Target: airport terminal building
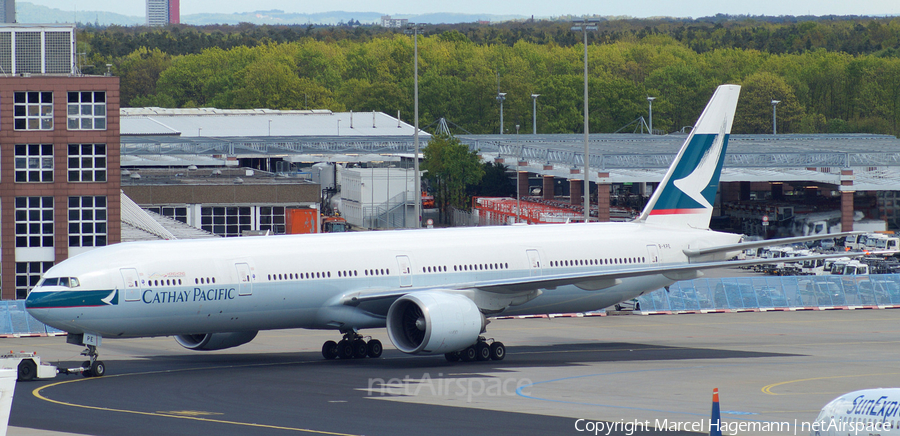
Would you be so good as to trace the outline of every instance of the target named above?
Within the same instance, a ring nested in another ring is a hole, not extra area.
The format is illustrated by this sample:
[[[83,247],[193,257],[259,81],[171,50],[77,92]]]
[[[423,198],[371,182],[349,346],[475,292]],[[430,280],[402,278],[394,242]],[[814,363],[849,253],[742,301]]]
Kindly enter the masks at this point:
[[[0,66],[16,75],[0,78],[0,136],[2,143],[0,158],[0,242],[2,261],[2,299],[22,299],[38,281],[42,273],[55,263],[94,247],[116,243],[120,241],[119,177],[119,78],[107,76],[81,76],[74,69],[74,28],[70,26],[13,26],[0,29],[0,40],[14,41],[20,48],[0,54]]]

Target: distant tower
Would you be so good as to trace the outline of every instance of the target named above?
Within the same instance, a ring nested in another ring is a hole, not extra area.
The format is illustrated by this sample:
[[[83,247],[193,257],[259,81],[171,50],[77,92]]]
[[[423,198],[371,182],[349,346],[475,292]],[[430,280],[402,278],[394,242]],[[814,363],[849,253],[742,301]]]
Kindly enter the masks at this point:
[[[168,22],[170,24],[180,24],[180,0],[168,0],[168,9],[169,7]]]
[[[15,0],[0,0],[0,23],[16,23],[15,10]]]
[[[146,0],[147,24],[151,26],[164,26],[170,24],[176,24],[180,23],[180,0]]]

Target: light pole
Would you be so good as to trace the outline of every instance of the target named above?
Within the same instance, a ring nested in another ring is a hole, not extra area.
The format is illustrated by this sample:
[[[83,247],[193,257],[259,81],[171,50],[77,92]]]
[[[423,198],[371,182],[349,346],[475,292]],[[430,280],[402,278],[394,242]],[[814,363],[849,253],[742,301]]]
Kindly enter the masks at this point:
[[[420,145],[419,144],[419,111],[418,106],[419,102],[418,91],[418,56],[417,43],[419,30],[424,28],[424,24],[408,23],[408,27],[405,33],[414,35],[414,134],[414,165],[415,181],[414,186],[415,192],[414,197],[415,213],[416,217],[414,225],[414,228],[419,228],[421,224],[421,186],[419,162]]]
[[[652,109],[652,105],[653,99],[654,101],[656,97],[649,97],[648,95],[647,100],[649,104],[649,132],[651,136],[653,133],[653,126]]]
[[[496,98],[499,102],[500,104],[500,133],[502,136],[504,128],[503,113],[503,103],[507,94],[508,93],[502,93],[498,92],[498,94]]]
[[[536,118],[536,101],[540,94],[532,94],[531,96],[533,100],[533,134],[537,135]]]
[[[778,100],[772,100],[771,102],[773,109],[773,135],[777,135],[777,129],[776,118],[777,112],[776,105],[781,102]]]
[[[599,30],[596,23],[600,20],[589,20],[585,18],[583,21],[573,21],[572,31],[580,31],[583,33],[584,53],[584,156],[583,187],[582,191],[583,197],[584,219],[587,224],[590,220],[590,211],[589,180],[588,176],[589,170],[589,118],[588,95],[588,65],[587,32],[590,30]]]
[[[518,223],[520,222],[521,208],[521,204],[520,200],[521,196],[520,187],[520,176],[521,172],[519,168],[520,164],[523,160],[521,150],[522,152],[521,144],[519,144],[520,156],[517,162],[516,175],[516,213],[516,217],[515,222]],[[520,125],[518,123],[516,126],[516,139],[518,143],[518,137]]]

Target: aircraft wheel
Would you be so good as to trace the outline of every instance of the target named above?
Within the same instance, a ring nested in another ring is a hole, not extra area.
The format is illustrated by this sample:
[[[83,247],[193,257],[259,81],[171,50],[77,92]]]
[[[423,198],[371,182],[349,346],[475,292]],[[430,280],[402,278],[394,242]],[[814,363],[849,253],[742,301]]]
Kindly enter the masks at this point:
[[[81,366],[84,370],[83,369],[82,375],[85,377],[92,377],[91,366],[91,362],[89,361],[84,361]]]
[[[381,356],[383,351],[383,346],[380,340],[375,339],[371,339],[367,344],[367,355],[371,358],[377,358]]]
[[[476,357],[477,361],[485,361],[490,360],[491,356],[491,351],[490,346],[485,342],[480,342],[475,345]]]
[[[505,347],[502,342],[493,342],[490,346],[490,358],[493,360],[499,361],[504,359],[506,351],[505,352]]]
[[[37,371],[37,367],[34,361],[30,359],[23,359],[18,366],[18,373],[17,377],[18,381],[30,381],[34,379],[36,375]]]
[[[475,346],[471,346],[459,352],[459,356],[462,361],[467,362],[475,361],[477,354]]]
[[[352,346],[353,354],[353,358],[362,358],[366,357],[368,350],[367,345],[365,341],[361,339],[356,339],[351,342]]]
[[[324,343],[322,347],[322,354],[324,358],[328,360],[332,360],[336,358],[338,354],[337,349],[337,342],[328,340]]]
[[[337,357],[344,359],[349,359],[353,357],[353,349],[349,341],[345,340],[341,340],[337,345]]]
[[[446,353],[445,355],[445,359],[449,362],[458,362],[460,359],[460,353],[458,352],[452,352],[450,353]]]
[[[97,360],[90,366],[92,377],[102,377],[105,373],[105,364],[101,361]]]

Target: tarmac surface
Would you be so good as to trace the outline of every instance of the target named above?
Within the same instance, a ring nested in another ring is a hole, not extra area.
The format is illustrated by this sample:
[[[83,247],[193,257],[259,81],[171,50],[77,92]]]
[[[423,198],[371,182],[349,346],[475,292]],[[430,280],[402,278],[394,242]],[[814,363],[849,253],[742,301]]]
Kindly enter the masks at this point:
[[[781,312],[493,320],[487,332],[507,344],[508,356],[500,362],[447,363],[442,356],[408,356],[393,349],[384,330],[364,330],[385,343],[385,354],[378,359],[324,361],[320,354],[321,343],[339,335],[330,332],[295,330],[261,332],[253,342],[230,350],[195,352],[181,348],[170,338],[104,340],[100,352],[109,372],[102,379],[60,374],[53,380],[18,383],[8,431],[10,436],[51,435],[57,432],[97,435],[162,435],[171,434],[276,435],[286,434],[419,435],[593,434],[596,426],[602,435],[614,424],[613,434],[662,434],[658,427],[678,430],[666,434],[707,434],[712,388],[720,389],[722,415],[730,434],[809,434],[808,426],[824,404],[843,393],[864,388],[900,386],[898,355],[900,311],[887,310]],[[46,361],[79,366],[81,348],[66,344],[64,337],[2,339],[3,350],[36,351]]]

